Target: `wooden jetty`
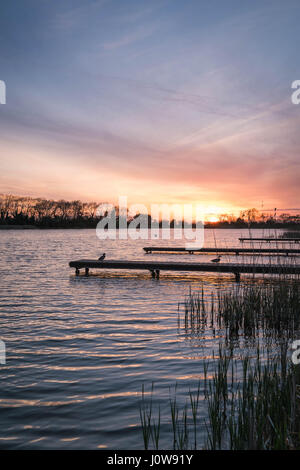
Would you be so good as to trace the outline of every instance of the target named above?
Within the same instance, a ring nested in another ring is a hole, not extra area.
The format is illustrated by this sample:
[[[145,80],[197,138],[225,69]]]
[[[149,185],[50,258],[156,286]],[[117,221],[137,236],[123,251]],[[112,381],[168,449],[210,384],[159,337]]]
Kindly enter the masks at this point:
[[[300,242],[300,238],[269,238],[265,237],[257,238],[253,237],[255,238],[248,237],[250,238],[244,237],[238,238],[240,239],[238,240],[242,242],[247,241],[261,241],[269,243],[270,242],[279,242],[277,243],[286,242],[291,242],[298,243]]]
[[[174,262],[141,261],[109,260],[100,261],[96,260],[83,260],[70,261],[69,266],[75,269],[76,276],[80,274],[80,269],[85,269],[85,276],[89,276],[89,268],[102,269],[127,270],[149,270],[153,278],[159,278],[160,271],[201,272],[230,273],[234,274],[236,281],[240,281],[240,273],[247,273],[274,274],[290,274],[295,275],[300,274],[300,265],[285,265],[281,266],[275,265],[252,264],[216,263],[196,263]]]
[[[288,256],[290,254],[300,254],[300,249],[282,248],[249,248],[239,247],[221,248],[205,247],[197,249],[194,249],[182,247],[144,247],[143,249],[147,254],[152,253],[186,253],[190,254],[199,253],[226,253],[238,255],[241,254],[272,254],[274,255],[283,254]]]

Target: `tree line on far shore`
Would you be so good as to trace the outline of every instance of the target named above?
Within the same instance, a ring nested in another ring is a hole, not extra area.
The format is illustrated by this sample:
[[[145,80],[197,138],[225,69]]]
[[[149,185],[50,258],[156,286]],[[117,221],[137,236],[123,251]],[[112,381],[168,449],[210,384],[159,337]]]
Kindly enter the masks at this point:
[[[96,211],[100,204],[96,202],[83,202],[79,200],[70,201],[60,200],[57,201],[40,198],[34,198],[9,195],[0,195],[0,225],[17,225],[34,226],[42,228],[95,228],[97,224],[106,214],[99,216]],[[205,222],[205,227],[230,228],[246,228],[250,226],[254,228],[273,227],[294,228],[300,225],[300,214],[278,213],[267,214],[254,208],[239,212],[239,217],[232,214],[222,214],[218,216],[219,222]],[[128,216],[128,223],[130,223],[138,214],[134,216]],[[171,228],[176,226],[176,221],[171,220],[170,224]],[[151,216],[146,216],[148,219],[148,226],[151,227]],[[118,209],[116,206],[117,224],[118,228]]]

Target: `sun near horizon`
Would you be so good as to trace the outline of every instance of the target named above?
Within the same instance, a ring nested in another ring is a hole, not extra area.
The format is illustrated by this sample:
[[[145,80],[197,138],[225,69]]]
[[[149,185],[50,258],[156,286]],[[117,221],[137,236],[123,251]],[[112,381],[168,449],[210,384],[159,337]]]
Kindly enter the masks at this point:
[[[151,6],[135,1],[125,6],[118,2],[95,2],[88,0],[83,7],[73,8],[64,1],[59,5],[45,4],[35,6],[35,21],[30,17],[24,4],[20,3],[18,19],[11,15],[11,5],[3,6],[2,28],[4,37],[10,38],[14,27],[16,32],[12,41],[1,42],[0,78],[6,85],[6,104],[0,104],[0,192],[55,199],[116,202],[120,195],[126,195],[131,204],[174,203],[204,205],[212,221],[221,213],[238,213],[242,208],[261,207],[262,200],[267,208],[297,207],[300,198],[299,179],[299,108],[291,102],[291,83],[298,78],[295,62],[289,60],[291,39],[296,44],[300,34],[293,8],[289,9],[277,1],[273,2],[272,11],[258,0],[247,4],[219,3],[217,10],[212,5],[203,10],[200,2],[190,2],[187,6],[176,2],[151,2]],[[31,42],[40,44],[38,52]]]

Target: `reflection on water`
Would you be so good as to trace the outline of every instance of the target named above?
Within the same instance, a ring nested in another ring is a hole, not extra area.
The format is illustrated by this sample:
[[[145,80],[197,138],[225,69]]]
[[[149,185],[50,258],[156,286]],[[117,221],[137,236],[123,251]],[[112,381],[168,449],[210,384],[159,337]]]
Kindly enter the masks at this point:
[[[142,246],[153,245],[153,241],[98,241],[94,230],[39,230],[33,231],[0,231],[2,260],[0,268],[1,292],[0,316],[1,322],[0,338],[6,342],[7,358],[6,365],[0,365],[1,388],[0,395],[1,420],[0,433],[0,448],[143,448],[139,416],[139,403],[143,383],[149,390],[153,381],[156,389],[154,400],[165,402],[169,395],[169,387],[178,382],[178,398],[203,377],[203,361],[217,355],[219,340],[225,332],[208,328],[199,335],[192,335],[178,324],[178,305],[188,293],[190,288],[195,291],[203,287],[206,298],[214,291],[239,288],[230,275],[162,273],[160,280],[152,279],[148,273],[122,272],[117,276],[112,272],[104,272],[97,275],[76,278],[68,266],[69,260],[81,258],[95,258],[105,250],[108,259],[154,259],[174,260],[174,256],[191,261],[208,261],[212,255],[144,255]],[[247,231],[237,230],[216,230],[215,234],[206,230],[206,245],[214,245],[216,236],[220,246],[236,245],[238,236],[247,236]],[[250,276],[244,278],[241,282],[254,282]],[[226,255],[225,260],[237,259]]]

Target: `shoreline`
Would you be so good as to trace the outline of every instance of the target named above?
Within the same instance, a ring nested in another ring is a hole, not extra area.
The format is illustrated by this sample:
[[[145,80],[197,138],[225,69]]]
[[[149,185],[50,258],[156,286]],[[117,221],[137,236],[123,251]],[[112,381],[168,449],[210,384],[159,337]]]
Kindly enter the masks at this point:
[[[79,229],[94,229],[97,227],[44,227],[29,225],[0,225],[0,231],[3,230],[3,231],[10,230],[59,230],[64,229],[69,230],[74,229],[78,230]]]
[[[71,229],[80,230],[95,230],[96,226],[92,227],[88,227],[72,226],[68,227],[64,226],[58,226],[54,227],[48,226],[24,225],[0,225],[0,231],[13,230],[73,230]],[[208,225],[203,228],[213,230],[217,229],[218,230],[223,229],[228,230],[232,229],[237,230],[268,230],[272,229],[277,230],[299,230],[299,225],[295,226],[257,226],[253,227],[229,226],[212,226]],[[174,230],[174,227],[170,227],[170,230]],[[117,227],[116,230],[120,230]],[[151,228],[148,229],[151,230]]]

